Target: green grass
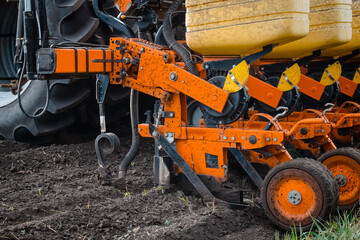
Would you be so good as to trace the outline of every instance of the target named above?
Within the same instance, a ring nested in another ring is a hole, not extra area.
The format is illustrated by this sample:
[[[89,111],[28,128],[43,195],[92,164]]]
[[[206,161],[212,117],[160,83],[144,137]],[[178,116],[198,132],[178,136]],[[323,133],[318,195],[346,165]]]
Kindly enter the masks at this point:
[[[279,239],[290,240],[340,240],[353,240],[360,239],[360,208],[356,208],[346,211],[338,212],[338,215],[333,217],[327,221],[314,220],[312,228],[309,232],[301,232],[303,231],[296,232],[294,229],[290,232],[284,234],[281,238],[281,234],[278,232],[275,233],[275,240],[281,240]]]

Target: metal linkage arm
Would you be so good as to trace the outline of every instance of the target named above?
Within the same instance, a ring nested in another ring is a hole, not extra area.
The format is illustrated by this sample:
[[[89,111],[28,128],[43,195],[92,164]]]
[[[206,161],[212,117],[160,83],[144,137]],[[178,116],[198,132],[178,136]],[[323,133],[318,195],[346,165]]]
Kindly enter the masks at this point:
[[[109,48],[88,48],[82,47],[52,48],[40,49],[37,53],[37,72],[41,79],[58,78],[65,75],[70,75],[73,77],[78,77],[97,74],[110,74],[110,84],[119,84],[159,98],[163,98],[165,93],[182,93],[219,112],[222,111],[228,98],[229,93],[208,82],[201,78],[194,75],[187,71],[181,62],[176,62],[176,53],[159,45],[153,44],[140,39],[111,38]]]

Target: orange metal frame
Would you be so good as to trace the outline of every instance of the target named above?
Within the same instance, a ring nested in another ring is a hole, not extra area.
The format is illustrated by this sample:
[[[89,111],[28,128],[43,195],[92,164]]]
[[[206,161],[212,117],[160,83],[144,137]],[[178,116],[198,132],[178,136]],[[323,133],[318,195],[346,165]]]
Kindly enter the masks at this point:
[[[262,130],[264,126],[254,119],[244,125],[241,121],[231,125],[214,128],[208,128],[204,124],[199,127],[187,127],[187,110],[186,95],[220,112],[223,110],[229,94],[221,89],[205,81],[206,73],[199,64],[197,67],[200,71],[200,77],[195,76],[184,69],[184,64],[176,62],[175,52],[161,46],[138,39],[132,39],[112,38],[109,49],[56,49],[56,69],[54,74],[109,74],[111,84],[132,88],[160,99],[164,107],[163,111],[173,113],[173,117],[164,118],[164,122],[157,127],[162,134],[172,134],[177,151],[194,170],[197,174],[209,174],[221,181],[225,180],[227,176],[227,148],[238,148],[249,155],[249,160],[256,162],[263,162],[273,167],[282,162],[288,161],[292,158],[282,145],[287,137],[287,132],[277,129],[268,131]],[[262,100],[270,106],[277,107],[282,94],[279,90],[251,76],[247,84],[250,94]],[[206,153],[217,156],[218,160],[218,168],[211,168],[206,165]],[[144,137],[150,137],[148,124],[139,124],[139,133]],[[272,157],[263,157],[259,155],[259,149],[272,153]],[[298,128],[310,122],[303,122],[293,127]],[[255,143],[251,143],[250,137],[258,139]]]

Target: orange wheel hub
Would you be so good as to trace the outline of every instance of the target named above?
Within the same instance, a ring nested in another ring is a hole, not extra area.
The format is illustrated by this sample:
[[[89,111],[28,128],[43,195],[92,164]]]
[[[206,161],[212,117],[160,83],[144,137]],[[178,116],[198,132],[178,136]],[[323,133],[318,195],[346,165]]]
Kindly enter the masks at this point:
[[[270,181],[267,193],[267,200],[270,209],[274,215],[278,217],[280,221],[287,225],[291,225],[295,222],[303,226],[310,224],[312,221],[312,216],[318,216],[322,210],[323,195],[320,187],[316,180],[309,174],[304,171],[295,169],[288,169],[282,171]]]
[[[341,206],[348,206],[354,204],[359,201],[360,195],[360,164],[356,161],[348,156],[340,155],[336,155],[326,159],[326,160],[322,162],[332,173],[337,181],[339,186],[340,195],[338,205]]]

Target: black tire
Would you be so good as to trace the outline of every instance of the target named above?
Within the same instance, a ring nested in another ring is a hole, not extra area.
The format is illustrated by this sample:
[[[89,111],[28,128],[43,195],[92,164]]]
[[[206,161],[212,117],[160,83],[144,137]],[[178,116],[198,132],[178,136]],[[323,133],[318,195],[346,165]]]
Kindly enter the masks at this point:
[[[300,158],[279,165],[272,169],[265,177],[261,191],[262,204],[266,214],[273,224],[286,231],[290,231],[295,227],[298,232],[301,226],[302,231],[308,231],[311,227],[313,222],[313,218],[320,219],[326,219],[330,213],[336,209],[337,202],[339,194],[337,185],[330,171],[323,165],[316,161],[305,158]],[[298,202],[290,203],[292,196],[300,193],[300,198],[296,199]],[[307,188],[300,188],[303,182]],[[307,189],[312,189],[308,192],[304,191]],[[287,190],[292,189],[291,192]]]
[[[36,119],[27,118],[21,111],[15,97],[11,103],[3,103],[0,107],[0,138],[11,140],[42,143],[55,141],[63,130],[67,129],[75,124],[79,125],[96,126],[97,118],[97,108],[95,98],[89,99],[89,96],[93,97],[95,83],[94,79],[82,80],[51,80],[51,91],[50,104],[45,115]],[[94,43],[103,44],[108,40],[103,36],[109,36],[109,27],[101,25],[100,21],[96,18],[91,6],[90,1],[84,0],[61,1],[59,0],[46,0],[47,23],[51,39],[50,44],[53,44],[65,41],[80,42],[89,42]],[[2,76],[15,78],[15,71],[12,64],[14,56],[17,9],[17,3],[0,1],[0,10],[9,13],[0,15],[0,32],[3,33],[5,26],[12,25],[12,29],[6,29],[7,34],[11,34],[11,37],[4,39],[0,39],[0,49],[5,47],[11,49],[10,51],[1,51],[0,78]],[[46,96],[46,82],[38,81],[31,81],[21,94],[24,107],[28,113],[34,114],[42,110],[45,104]],[[124,97],[109,97],[112,101],[112,105],[117,104],[127,99],[128,91],[120,89],[115,91],[117,96],[124,95]],[[122,110],[121,115],[127,114],[127,110]]]
[[[359,204],[360,192],[360,153],[357,149],[346,147],[332,150],[327,152],[319,157],[318,161],[325,165],[332,172],[334,177],[338,184],[340,196],[339,197],[338,207],[341,209],[351,209],[354,205]]]

